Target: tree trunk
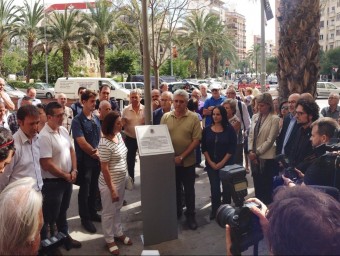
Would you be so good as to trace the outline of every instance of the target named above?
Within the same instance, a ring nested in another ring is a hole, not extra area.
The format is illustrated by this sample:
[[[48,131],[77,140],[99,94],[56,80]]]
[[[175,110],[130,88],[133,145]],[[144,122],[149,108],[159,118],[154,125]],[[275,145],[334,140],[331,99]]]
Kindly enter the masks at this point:
[[[159,69],[156,64],[154,65],[153,66],[154,73],[155,79],[155,85],[154,89],[159,89]]]
[[[202,46],[198,46],[197,51],[198,55],[197,60],[197,74],[198,78],[203,78],[202,71],[202,64],[203,52],[203,48]]]
[[[105,71],[106,73],[105,66],[105,45],[101,45],[103,46],[98,46],[99,56],[100,69],[100,73],[101,77],[105,78]]]
[[[26,83],[29,83],[31,77],[32,69],[33,52],[33,43],[34,41],[30,39],[28,41],[28,61],[26,75]]]
[[[209,57],[204,57],[205,71],[206,76],[210,75],[209,74]]]
[[[64,77],[69,77],[69,66],[71,54],[71,52],[69,48],[67,48],[63,50],[63,67]]]
[[[286,100],[291,93],[302,93],[306,92],[316,95],[316,84],[318,80],[320,67],[319,58],[319,34],[320,12],[320,0],[286,0],[280,2],[278,19],[280,26],[278,58],[278,69],[277,74],[279,86],[279,97]]]
[[[5,75],[3,73],[3,63],[2,65],[3,61],[3,42],[1,39],[0,44],[0,76],[1,76]]]

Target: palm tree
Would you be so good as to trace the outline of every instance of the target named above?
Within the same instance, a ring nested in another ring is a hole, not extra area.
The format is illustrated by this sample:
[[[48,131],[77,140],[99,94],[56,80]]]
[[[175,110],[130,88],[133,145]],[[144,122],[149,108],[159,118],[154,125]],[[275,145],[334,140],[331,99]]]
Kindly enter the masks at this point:
[[[211,13],[205,14],[204,11],[193,11],[185,20],[183,25],[184,29],[189,33],[181,39],[188,47],[192,46],[196,48],[197,52],[197,58],[196,62],[197,72],[197,76],[201,78],[203,77],[202,70],[203,49],[213,40],[217,39],[217,33],[212,33],[216,27],[219,23],[219,17]]]
[[[257,78],[258,61],[260,53],[261,47],[261,45],[259,44],[253,44],[250,50],[248,50],[247,55],[247,56],[251,61],[252,59],[252,65],[253,67],[255,62],[255,70],[256,76]]]
[[[26,82],[28,83],[31,77],[32,69],[32,65],[34,46],[37,40],[40,36],[41,30],[39,29],[39,25],[43,18],[44,7],[40,2],[39,0],[34,3],[32,8],[29,3],[25,0],[24,7],[20,9],[20,21],[13,31],[17,35],[24,38],[27,42],[27,48],[28,60],[26,76]]]
[[[105,77],[105,47],[109,44],[109,40],[108,35],[113,29],[114,24],[117,17],[112,9],[112,3],[105,0],[97,0],[94,6],[89,5],[90,15],[85,15],[85,19],[91,24],[90,28],[91,43],[98,48],[100,67],[100,71],[101,77]]]
[[[46,36],[50,46],[52,52],[56,53],[61,50],[63,57],[63,68],[64,76],[67,77],[69,76],[69,71],[71,56],[71,50],[76,50],[82,54],[86,52],[93,54],[92,50],[85,42],[88,37],[87,31],[90,31],[89,25],[79,11],[74,9],[68,10],[65,9],[64,13],[54,12],[49,15],[48,25],[46,29]]]
[[[2,67],[3,49],[5,42],[9,39],[10,39],[13,33],[13,25],[18,21],[18,17],[16,15],[19,10],[16,6],[12,5],[14,0],[7,1],[3,0],[0,0],[0,74],[2,74]]]
[[[319,35],[320,13],[320,0],[287,0],[281,2],[279,7],[280,13],[277,17],[280,25],[280,31],[278,55],[278,69],[277,74],[279,86],[279,91],[280,97],[287,98],[292,93],[310,92],[313,96],[316,92],[316,84],[318,79],[320,66],[319,61]]]

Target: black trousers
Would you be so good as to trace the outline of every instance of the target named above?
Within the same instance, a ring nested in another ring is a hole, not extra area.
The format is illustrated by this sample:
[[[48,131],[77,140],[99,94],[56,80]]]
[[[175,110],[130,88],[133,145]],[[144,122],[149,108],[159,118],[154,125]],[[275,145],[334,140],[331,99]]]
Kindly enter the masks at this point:
[[[182,188],[182,184],[184,189],[185,204],[187,209],[185,213],[186,217],[195,215],[195,186],[194,188],[195,182],[195,165],[187,167],[180,166],[176,166],[176,193],[177,209],[177,213],[182,213],[183,208],[182,205],[181,195],[183,191]]]
[[[78,201],[79,212],[80,218],[86,220],[90,220],[93,215],[97,213],[95,206],[96,196],[99,190],[98,185],[98,180],[100,172],[100,162],[87,156],[85,159],[85,156],[80,164],[78,161],[78,182],[79,186]]]
[[[138,149],[137,140],[134,138],[127,136],[126,136],[125,140],[125,144],[127,148],[128,152],[127,153],[127,161],[128,173],[130,177],[134,180],[135,168],[135,162],[137,150]]]
[[[265,160],[265,163],[263,168],[255,172],[252,169],[254,185],[255,193],[255,197],[259,199],[264,203],[269,205],[272,201],[273,183],[273,179],[276,165],[275,160],[271,159],[267,159],[269,160]]]
[[[43,199],[43,211],[44,223],[41,232],[41,239],[44,239],[48,237],[48,226],[49,224],[52,231],[54,223],[56,223],[59,232],[62,232],[67,235],[68,234],[67,211],[69,207],[72,193],[72,184],[61,178],[56,178],[54,179],[44,179],[44,184],[42,189]]]

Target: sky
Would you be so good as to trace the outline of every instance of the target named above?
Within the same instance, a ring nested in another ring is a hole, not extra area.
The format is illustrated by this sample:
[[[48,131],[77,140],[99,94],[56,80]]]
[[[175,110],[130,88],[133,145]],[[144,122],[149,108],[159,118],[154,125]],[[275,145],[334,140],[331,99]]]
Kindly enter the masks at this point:
[[[227,6],[231,11],[235,11],[245,16],[246,18],[246,28],[247,46],[247,50],[251,47],[253,43],[253,35],[261,35],[260,12],[260,0],[224,0]],[[266,35],[265,36],[266,40],[273,40],[275,44],[275,0],[269,0],[274,16],[274,18],[267,22],[267,25],[265,31]],[[62,0],[45,0],[45,5],[58,3],[73,2],[88,2],[92,0],[68,0],[70,1]],[[14,4],[23,5],[24,0],[14,0]],[[36,0],[28,0],[28,2],[33,2]],[[43,2],[43,0],[40,1]]]
[[[230,6],[231,11],[235,10],[237,12],[245,16],[246,20],[247,46],[247,50],[251,47],[253,43],[253,35],[261,35],[261,25],[260,14],[261,16],[260,7],[260,0],[225,0],[226,6]],[[275,0],[269,0],[270,5],[274,16],[274,18],[268,21],[267,20],[267,25],[265,29],[265,40],[272,40],[275,44]]]

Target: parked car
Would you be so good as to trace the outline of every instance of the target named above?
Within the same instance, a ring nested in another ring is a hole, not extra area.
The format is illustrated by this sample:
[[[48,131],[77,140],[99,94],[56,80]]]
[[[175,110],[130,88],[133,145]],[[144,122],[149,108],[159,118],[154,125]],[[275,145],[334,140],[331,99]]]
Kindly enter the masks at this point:
[[[55,96],[55,92],[54,87],[49,84],[45,83],[37,82],[39,83],[34,83],[33,86],[36,90],[37,94],[36,97],[39,98],[54,98]]]
[[[340,88],[335,85],[335,84],[328,82],[317,82],[317,97],[328,97],[331,92],[340,94]]]
[[[123,88],[124,88],[130,91],[134,89],[140,89],[142,92],[142,97],[144,97],[144,83],[142,82],[119,82],[118,84]]]
[[[183,89],[186,84],[189,83],[190,87],[189,90],[190,92],[196,88],[198,89],[199,88],[199,84],[196,84],[189,81],[190,82],[185,82],[181,81],[183,82],[176,82],[168,83],[168,88],[169,88],[168,90],[173,93],[174,92],[179,89]]]
[[[20,90],[17,89],[9,84],[6,84],[4,87],[5,92],[12,98],[21,98],[25,96],[26,94]]]

